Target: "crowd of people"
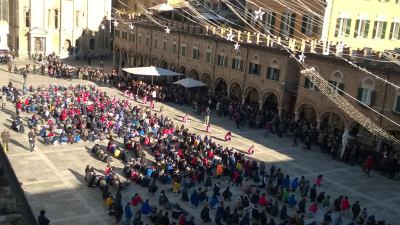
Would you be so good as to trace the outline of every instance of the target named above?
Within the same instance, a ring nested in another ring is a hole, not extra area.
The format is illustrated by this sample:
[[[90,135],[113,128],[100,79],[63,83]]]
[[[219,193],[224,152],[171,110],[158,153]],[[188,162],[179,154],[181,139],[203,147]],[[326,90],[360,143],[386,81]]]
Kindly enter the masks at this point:
[[[217,116],[228,117],[235,121],[238,128],[246,126],[265,129],[265,136],[274,133],[281,137],[289,133],[293,138],[293,146],[297,145],[298,140],[303,142],[305,149],[310,149],[312,145],[319,145],[323,151],[332,154],[332,158],[339,159],[352,164],[359,162],[364,164],[365,171],[369,173],[372,168],[380,168],[393,175],[399,170],[399,157],[385,146],[383,157],[376,153],[372,154],[360,148],[354,143],[350,143],[343,156],[339,155],[341,144],[341,134],[327,125],[323,125],[319,129],[313,124],[301,119],[296,121],[288,114],[279,115],[274,108],[260,111],[257,103],[248,102],[243,104],[238,98],[219,95],[213,97],[204,89],[188,92],[178,87],[160,82],[155,85],[149,85],[144,82],[129,79],[125,76],[117,76],[119,70],[115,67],[107,77],[101,67],[94,69],[87,67],[76,68],[65,65],[56,55],[49,55],[43,59],[45,67],[40,69],[44,75],[46,70],[49,76],[68,78],[82,78],[94,81],[113,84],[125,92],[125,96],[137,100],[150,107],[134,105],[129,101],[110,96],[94,86],[56,86],[40,87],[36,90],[31,88],[31,95],[25,96],[10,85],[2,90],[16,105],[17,121],[26,113],[30,116],[28,125],[31,129],[28,135],[33,141],[32,151],[36,135],[46,144],[70,144],[85,141],[95,142],[102,140],[109,142],[105,150],[111,155],[122,158],[125,163],[124,174],[131,181],[157,191],[157,185],[171,185],[172,192],[182,194],[182,201],[187,201],[194,207],[202,207],[200,217],[203,222],[211,221],[210,210],[216,209],[214,221],[218,224],[254,224],[302,224],[319,211],[324,211],[321,223],[340,225],[343,219],[342,214],[350,210],[355,224],[385,224],[384,220],[379,222],[355,201],[351,206],[348,197],[339,196],[331,202],[330,196],[321,189],[322,176],[317,178],[313,184],[303,177],[294,179],[272,164],[268,170],[265,163],[249,159],[243,154],[219,145],[209,136],[202,137],[191,132],[183,125],[175,125],[174,121],[162,114],[162,107],[154,114],[155,100],[191,104],[197,113],[207,115],[207,110],[216,110]],[[101,186],[104,200],[110,207],[111,213],[120,222],[122,215],[132,219],[134,213],[128,209],[140,206],[140,210],[134,214],[138,225],[142,223],[141,215],[149,215],[155,224],[165,224],[169,215],[153,209],[156,204],[153,198],[142,202],[139,192],[132,197],[132,201],[124,207],[121,206],[121,183],[117,176],[108,165],[104,177],[94,176],[94,171],[89,168],[86,171],[90,186]],[[243,191],[243,195],[233,201],[237,204],[230,204],[233,195],[227,186],[222,193],[223,180]],[[179,224],[194,224],[194,218],[182,212],[177,219]],[[144,159],[143,149],[149,150],[156,159],[155,165]],[[160,190],[159,207],[168,203],[165,191]],[[108,184],[116,185],[117,191],[115,198],[108,192]],[[118,147],[117,138],[123,138],[123,147]],[[342,212],[337,217],[331,216],[334,211]],[[170,208],[180,208],[179,204],[170,204]]]
[[[144,104],[139,105],[109,95],[94,86],[44,86],[31,90],[30,95],[16,94],[15,99],[17,119],[25,115],[29,117],[28,125],[31,129],[28,136],[34,140],[36,135],[46,144],[76,143],[82,140],[92,142],[103,140],[109,142],[103,152],[122,159],[125,164],[123,175],[131,181],[148,188],[149,192],[160,192],[158,202],[153,199],[143,201],[140,193],[135,194],[130,202],[123,208],[121,200],[122,191],[125,186],[110,166],[106,166],[103,176],[97,176],[89,166],[85,172],[89,186],[101,186],[104,200],[110,209],[110,213],[119,223],[124,214],[127,221],[132,221],[136,224],[143,224],[142,214],[147,217],[155,224],[195,224],[194,217],[199,217],[204,224],[212,220],[217,224],[263,224],[274,225],[315,223],[319,218],[315,215],[322,211],[321,224],[345,224],[342,214],[351,211],[353,224],[382,225],[385,221],[377,221],[374,216],[361,208],[360,203],[356,201],[352,204],[344,194],[333,199],[321,189],[323,177],[319,175],[314,182],[302,177],[292,177],[272,164],[267,168],[266,163],[250,159],[246,155],[223,146],[207,135],[203,137],[190,131],[185,125],[179,125],[159,111],[152,110],[154,99],[165,100],[167,96],[162,87],[156,86],[152,87],[142,82],[136,82],[136,94],[132,97]],[[201,207],[200,215],[188,214],[179,205],[189,204],[196,208]],[[167,196],[171,194],[181,194],[181,203],[172,203]],[[153,164],[144,157],[143,151],[148,151],[156,158]],[[109,191],[109,186],[114,186],[118,192],[113,197]],[[10,90],[7,86],[4,93],[15,96]],[[123,139],[123,144],[118,146],[117,138]],[[175,216],[170,217],[168,210],[175,212]],[[210,214],[215,208],[215,217]],[[139,209],[135,214],[133,209]]]

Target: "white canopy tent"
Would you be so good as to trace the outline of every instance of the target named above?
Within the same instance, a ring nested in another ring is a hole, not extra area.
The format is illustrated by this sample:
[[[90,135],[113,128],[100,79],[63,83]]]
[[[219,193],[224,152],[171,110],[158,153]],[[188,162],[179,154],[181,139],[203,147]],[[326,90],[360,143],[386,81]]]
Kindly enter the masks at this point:
[[[174,82],[174,84],[177,84],[182,86],[186,88],[202,87],[207,86],[206,84],[197,80],[195,80],[191,78],[184,78],[186,79],[182,79],[178,81]]]
[[[149,8],[149,10],[162,11],[172,11],[174,8],[170,5],[166,3],[162,3],[162,4],[157,5]]]
[[[152,78],[152,84],[153,82],[153,77],[170,76],[180,76],[184,74],[177,73],[173,71],[166,69],[158,67],[151,66],[149,67],[139,67],[127,68],[123,68],[123,72],[124,71],[130,74],[141,76],[151,76]]]

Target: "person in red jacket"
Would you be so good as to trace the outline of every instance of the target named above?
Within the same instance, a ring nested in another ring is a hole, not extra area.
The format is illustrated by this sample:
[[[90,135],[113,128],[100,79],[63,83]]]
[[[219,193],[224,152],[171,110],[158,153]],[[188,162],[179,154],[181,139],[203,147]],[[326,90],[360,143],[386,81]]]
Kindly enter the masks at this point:
[[[343,212],[347,212],[350,208],[350,204],[347,196],[345,196],[341,201],[341,209]]]
[[[371,155],[369,156],[368,157],[366,161],[365,160],[363,167],[364,165],[364,171],[369,178],[370,176],[370,172],[372,169],[374,165],[374,161]]]

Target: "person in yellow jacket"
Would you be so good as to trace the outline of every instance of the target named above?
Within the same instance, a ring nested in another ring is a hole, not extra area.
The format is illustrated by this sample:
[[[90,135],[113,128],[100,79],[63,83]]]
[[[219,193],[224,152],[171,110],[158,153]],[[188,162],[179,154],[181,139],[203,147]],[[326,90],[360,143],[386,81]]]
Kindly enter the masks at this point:
[[[178,193],[180,189],[180,183],[176,180],[174,180],[173,183],[173,193]]]
[[[216,173],[217,177],[219,177],[223,175],[223,173],[224,169],[222,164],[221,163],[217,165],[216,169]]]

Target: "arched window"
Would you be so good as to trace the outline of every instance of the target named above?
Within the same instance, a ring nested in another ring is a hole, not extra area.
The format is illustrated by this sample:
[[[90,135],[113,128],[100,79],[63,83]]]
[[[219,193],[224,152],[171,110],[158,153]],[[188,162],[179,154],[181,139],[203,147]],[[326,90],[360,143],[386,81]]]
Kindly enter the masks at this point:
[[[343,74],[339,71],[334,71],[336,72],[332,73],[331,78],[328,82],[331,84],[332,91],[333,91],[342,95],[345,87],[343,82],[344,78]]]
[[[166,36],[164,36],[163,43],[163,51],[166,51],[167,49],[167,40]]]
[[[314,83],[315,81],[315,80],[314,76],[312,80],[308,79],[310,78],[305,77],[305,79],[304,88],[312,90],[317,90],[317,86],[316,88]],[[319,68],[317,66],[313,66],[313,67],[315,70],[315,71],[319,73]]]
[[[192,49],[192,58],[198,60],[199,60],[200,56],[199,47],[196,45],[194,45]]]
[[[227,57],[225,53],[225,49],[223,49],[218,53],[217,58],[217,65],[221,67],[227,67],[228,58]]]
[[[232,69],[237,70],[242,72],[243,67],[243,63],[242,56],[241,57],[240,52],[237,52],[236,57],[235,55],[233,59],[232,60]]]
[[[267,79],[272,80],[279,81],[279,74],[280,70],[279,68],[279,64],[278,60],[274,59],[274,61],[273,59],[267,69]]]
[[[206,63],[211,63],[211,58],[212,50],[210,46],[209,45],[206,51],[206,55],[205,59]]]
[[[249,69],[248,73],[253,75],[260,76],[261,68],[259,56],[257,55],[258,54],[254,55],[252,60],[249,64]]]
[[[368,106],[373,105],[375,98],[375,93],[374,88],[375,90],[375,85],[374,81],[370,78],[367,78],[363,80],[361,86],[358,90],[357,99]]]

